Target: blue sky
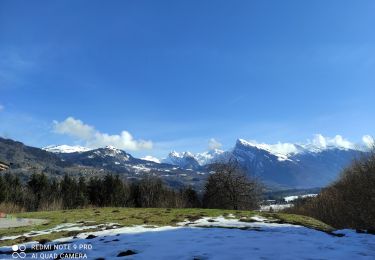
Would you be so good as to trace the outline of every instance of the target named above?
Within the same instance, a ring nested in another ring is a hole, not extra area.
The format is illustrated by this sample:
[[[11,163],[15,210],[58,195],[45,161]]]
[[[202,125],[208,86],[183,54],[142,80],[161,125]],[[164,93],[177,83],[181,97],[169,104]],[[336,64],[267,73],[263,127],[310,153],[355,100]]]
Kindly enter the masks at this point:
[[[328,136],[341,135],[356,143],[365,134],[374,135],[375,125],[375,1],[139,1],[34,1],[2,0],[0,4],[0,135],[22,141],[27,144],[40,147],[51,144],[101,144],[120,140],[135,156],[151,155],[162,156],[170,150],[189,150],[194,152],[206,150],[210,139],[214,138],[227,149],[234,145],[236,138],[252,139],[267,143],[304,141],[318,133]]]

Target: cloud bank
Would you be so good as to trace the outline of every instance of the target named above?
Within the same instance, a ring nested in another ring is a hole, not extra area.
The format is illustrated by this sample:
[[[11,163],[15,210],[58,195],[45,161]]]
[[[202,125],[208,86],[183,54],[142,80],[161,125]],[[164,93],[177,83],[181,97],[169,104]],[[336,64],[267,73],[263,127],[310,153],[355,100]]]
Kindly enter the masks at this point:
[[[332,138],[328,137],[324,137],[324,136],[320,134],[316,134],[311,142],[313,145],[319,148],[326,148],[329,146],[337,147],[340,148],[353,149],[355,148],[355,144],[345,139],[340,135],[336,135],[336,136]]]
[[[136,151],[139,150],[145,150],[152,149],[153,145],[152,141],[139,140],[135,140],[131,134],[127,131],[123,131],[119,134],[115,135],[111,135],[106,133],[102,133],[91,126],[84,123],[80,120],[72,117],[67,117],[63,122],[53,121],[53,131],[56,133],[70,136],[84,142],[87,147],[91,148],[95,148],[102,147],[110,145],[120,149]]]

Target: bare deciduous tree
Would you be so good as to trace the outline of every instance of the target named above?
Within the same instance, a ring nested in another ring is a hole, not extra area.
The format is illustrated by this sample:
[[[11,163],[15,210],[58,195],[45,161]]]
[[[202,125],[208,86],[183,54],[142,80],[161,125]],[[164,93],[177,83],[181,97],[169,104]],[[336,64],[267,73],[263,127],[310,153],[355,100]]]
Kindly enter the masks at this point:
[[[235,160],[231,159],[226,162],[219,162],[212,165],[211,170],[212,174],[208,178],[205,188],[204,198],[203,199],[205,207],[212,208],[218,208],[239,210],[250,209],[255,209],[259,207],[259,203],[260,185],[256,180],[249,177],[244,170],[241,169]]]

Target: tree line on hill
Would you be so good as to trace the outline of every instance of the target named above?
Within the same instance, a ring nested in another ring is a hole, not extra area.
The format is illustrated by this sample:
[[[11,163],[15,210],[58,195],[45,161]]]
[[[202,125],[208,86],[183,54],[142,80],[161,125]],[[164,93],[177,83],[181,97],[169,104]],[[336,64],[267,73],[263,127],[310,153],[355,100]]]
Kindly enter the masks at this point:
[[[288,213],[300,214],[310,216],[320,220],[336,228],[350,228],[359,230],[366,230],[370,233],[375,234],[375,150],[369,155],[356,160],[348,167],[343,171],[337,181],[322,190],[319,195],[313,198],[306,198],[296,201],[294,207],[284,210]]]
[[[22,183],[18,177],[7,173],[0,175],[0,211],[23,210],[28,211],[51,210],[81,208],[90,206],[101,207],[111,206],[120,207],[152,207],[175,208],[196,208],[200,207],[244,210],[258,208],[260,199],[260,186],[257,181],[248,177],[235,162],[231,162],[215,164],[212,168],[213,173],[208,177],[203,194],[199,194],[191,187],[175,190],[165,185],[162,180],[156,177],[146,177],[142,180],[130,182],[124,181],[117,175],[106,175],[102,178],[94,177],[87,179],[81,177],[77,179],[66,175],[60,180],[49,178],[44,174],[32,174],[27,183]]]

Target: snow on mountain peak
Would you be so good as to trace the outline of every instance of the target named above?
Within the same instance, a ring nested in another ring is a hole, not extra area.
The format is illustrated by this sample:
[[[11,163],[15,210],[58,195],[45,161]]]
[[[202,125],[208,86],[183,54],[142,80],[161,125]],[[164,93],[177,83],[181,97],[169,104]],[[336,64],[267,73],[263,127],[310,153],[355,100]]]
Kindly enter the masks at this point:
[[[164,163],[166,163],[179,166],[179,167],[192,169],[200,166],[194,155],[190,152],[184,152],[180,153],[175,151],[173,151],[169,153],[168,157],[161,160]]]
[[[189,151],[185,152],[181,152],[181,153],[175,151],[171,151],[173,152],[170,152],[168,156],[170,157],[177,158],[193,157],[195,156],[190,152]]]
[[[222,151],[224,150],[217,149],[213,149],[208,151],[200,153],[196,153],[194,154],[188,151],[186,152],[179,152],[181,153],[174,151],[170,152],[167,158],[163,159],[162,162],[168,163],[181,166],[182,165],[190,162],[191,164],[194,160],[195,161],[194,163],[199,165],[202,166],[211,163],[226,152]]]
[[[115,147],[110,145],[109,145],[104,147],[106,148],[104,149],[115,150],[120,150]]]
[[[274,155],[281,161],[288,160],[288,156],[299,153],[300,151],[296,145],[291,143],[282,143],[280,142],[276,144],[271,144],[273,145],[262,143],[258,143],[255,141],[247,141],[243,139],[238,139],[237,144],[239,144],[246,147],[254,147],[261,150],[264,150]]]
[[[52,145],[42,148],[43,150],[54,153],[68,153],[83,152],[90,151],[91,149],[86,147],[80,146],[59,145],[58,145]]]
[[[173,151],[169,153],[168,156],[169,157],[177,158],[181,158],[183,156],[179,155],[181,154],[175,151]]]
[[[113,146],[107,146],[103,149],[105,150],[104,155],[107,156],[113,156],[111,157],[115,156],[123,154],[123,153],[126,154],[125,152],[121,150],[116,148]]]
[[[332,138],[324,136],[320,134],[316,134],[312,140],[309,140],[305,143],[300,143],[296,144],[292,143],[283,143],[279,142],[275,144],[271,144],[259,143],[255,141],[247,141],[243,139],[238,139],[236,144],[248,147],[254,147],[259,149],[264,150],[278,157],[278,161],[287,160],[290,156],[298,154],[307,152],[314,153],[318,153],[328,149],[332,149],[349,150],[351,149],[356,150],[356,145],[345,139],[341,135],[337,135]]]
[[[215,149],[201,153],[198,153],[194,155],[194,157],[198,162],[201,165],[205,165],[211,163],[217,159],[217,158],[223,154],[224,154],[224,151],[219,149]]]

